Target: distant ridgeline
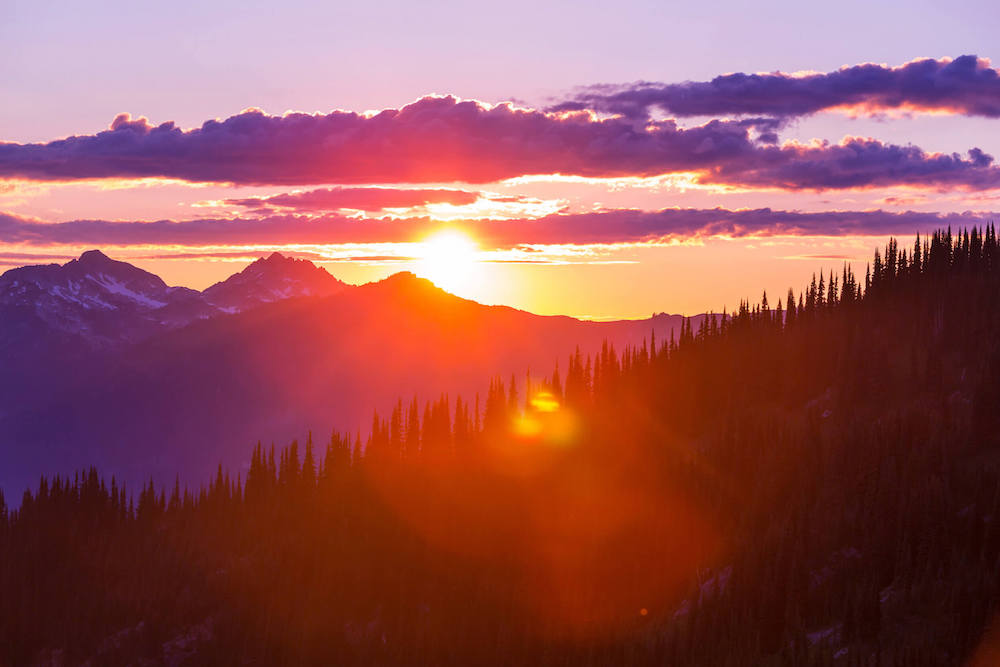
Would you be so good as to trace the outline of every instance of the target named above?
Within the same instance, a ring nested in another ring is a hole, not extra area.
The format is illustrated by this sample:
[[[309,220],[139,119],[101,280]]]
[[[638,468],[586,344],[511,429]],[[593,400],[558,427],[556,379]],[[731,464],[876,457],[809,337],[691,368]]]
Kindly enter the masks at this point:
[[[993,665],[1000,652],[1000,410],[1000,251],[993,226],[956,234],[941,231],[902,250],[892,241],[861,278],[845,265],[771,307],[767,299],[683,328],[681,336],[584,358],[577,354],[544,381],[493,380],[484,399],[443,397],[424,406],[400,402],[387,420],[375,414],[370,433],[334,433],[329,441],[255,448],[246,478],[220,473],[207,489],[143,487],[135,496],[92,470],[72,479],[46,479],[12,511],[0,511],[0,664],[88,664],[717,665]]]

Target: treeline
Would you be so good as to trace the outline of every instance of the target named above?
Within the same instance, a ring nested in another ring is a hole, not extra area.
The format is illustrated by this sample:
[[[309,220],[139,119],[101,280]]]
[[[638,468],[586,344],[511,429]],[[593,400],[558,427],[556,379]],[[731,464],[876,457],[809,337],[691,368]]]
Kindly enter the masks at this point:
[[[577,353],[545,377],[494,378],[482,396],[400,401],[387,417],[374,414],[368,433],[340,433],[278,449],[257,444],[245,471],[219,471],[213,484],[193,492],[179,484],[128,491],[91,470],[72,479],[43,479],[14,512],[0,504],[0,664],[171,664],[908,665],[989,664],[1000,585],[1000,296],[1000,257],[994,227],[939,231],[903,250],[892,240],[859,277],[845,264],[771,306],[767,298],[683,327],[678,337],[588,356]]]

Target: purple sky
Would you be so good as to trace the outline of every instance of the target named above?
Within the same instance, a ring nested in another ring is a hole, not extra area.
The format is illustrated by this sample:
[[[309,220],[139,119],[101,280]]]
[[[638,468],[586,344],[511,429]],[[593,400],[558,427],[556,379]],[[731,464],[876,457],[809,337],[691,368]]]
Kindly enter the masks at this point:
[[[807,3],[518,2],[473,6],[463,3],[207,2],[156,6],[118,2],[75,3],[8,0],[0,10],[0,262],[8,266],[99,246],[164,274],[171,282],[201,286],[233,270],[233,263],[275,248],[314,257],[348,280],[362,281],[409,267],[423,237],[442,227],[460,228],[478,242],[488,279],[455,283],[465,296],[538,310],[605,317],[719,308],[746,297],[747,284],[779,292],[802,283],[828,258],[863,258],[890,233],[905,237],[943,223],[988,220],[1000,207],[1000,79],[992,59],[1000,10],[994,3],[841,3],[834,8]]]
[[[670,82],[705,80],[727,72],[824,70],[865,62],[901,63],[920,57],[951,57],[968,53],[992,56],[1000,10],[994,2],[839,2],[836,7],[799,2],[542,2],[519,0],[504,3],[418,2],[339,2],[231,0],[156,4],[101,0],[78,4],[53,0],[6,0],[0,4],[0,86],[0,127],[6,140],[35,141],[102,129],[121,111],[191,128],[208,118],[226,117],[253,105],[277,114],[289,109],[324,112],[337,108],[359,110],[399,106],[432,92],[491,101],[521,99],[537,106],[575,86],[643,80]]]

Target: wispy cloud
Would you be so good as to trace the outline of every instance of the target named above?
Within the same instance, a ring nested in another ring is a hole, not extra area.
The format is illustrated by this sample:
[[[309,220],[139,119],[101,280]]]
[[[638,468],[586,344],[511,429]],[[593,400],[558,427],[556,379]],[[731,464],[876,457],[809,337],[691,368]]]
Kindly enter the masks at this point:
[[[997,217],[994,213],[965,213],[889,212],[880,210],[807,212],[774,210],[767,208],[741,210],[672,208],[655,211],[622,209],[585,213],[556,214],[537,219],[501,220],[472,220],[444,223],[429,218],[359,219],[328,215],[318,217],[278,216],[261,219],[208,219],[188,221],[124,222],[89,220],[47,223],[0,213],[0,242],[25,246],[161,246],[190,247],[261,246],[414,243],[443,228],[457,228],[473,236],[484,250],[523,248],[529,252],[531,246],[584,245],[669,242],[708,237],[839,236],[907,235],[948,225],[958,227],[984,223]],[[516,259],[531,260],[530,254]]]
[[[425,206],[429,204],[448,204],[459,206],[475,203],[483,193],[457,189],[413,189],[366,187],[349,188],[327,188],[279,194],[270,196],[226,200],[227,204],[252,209],[282,209],[305,212],[316,211],[334,211],[346,209],[365,211],[379,211],[392,208],[412,208]]]

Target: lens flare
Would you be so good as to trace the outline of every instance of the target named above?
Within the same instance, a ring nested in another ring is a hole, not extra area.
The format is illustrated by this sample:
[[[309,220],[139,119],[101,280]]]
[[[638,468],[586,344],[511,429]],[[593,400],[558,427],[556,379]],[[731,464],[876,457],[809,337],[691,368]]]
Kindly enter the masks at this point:
[[[533,396],[530,400],[530,406],[539,412],[551,413],[558,410],[560,406],[558,399],[550,392],[546,391],[540,391]]]
[[[575,415],[561,404],[557,396],[545,389],[536,392],[529,397],[525,410],[513,416],[512,433],[522,440],[557,446],[564,446],[572,443],[576,435],[577,427]]]

